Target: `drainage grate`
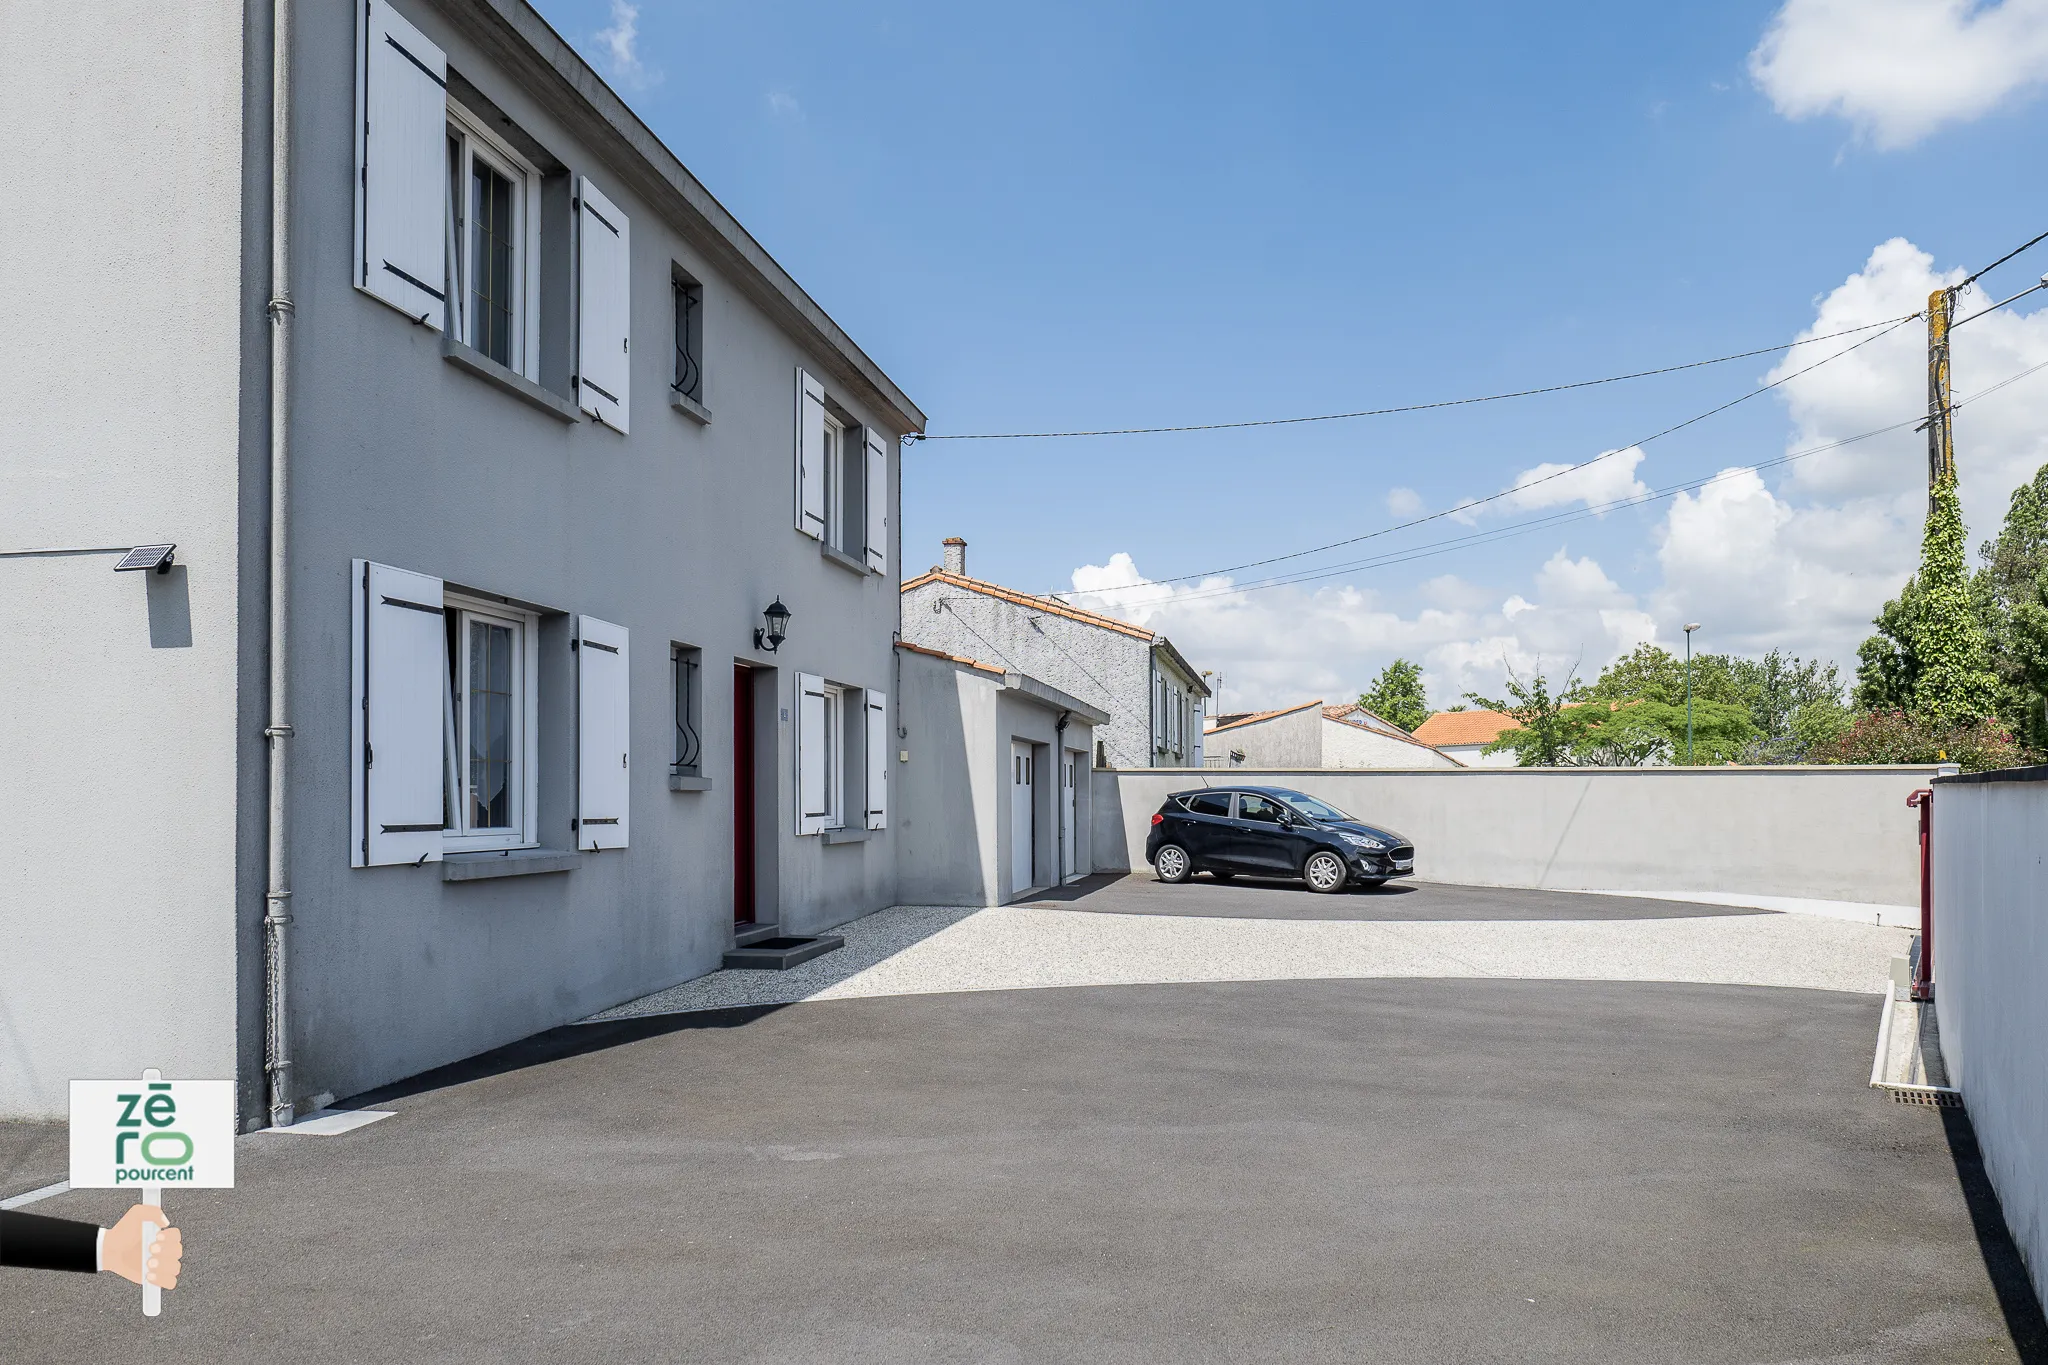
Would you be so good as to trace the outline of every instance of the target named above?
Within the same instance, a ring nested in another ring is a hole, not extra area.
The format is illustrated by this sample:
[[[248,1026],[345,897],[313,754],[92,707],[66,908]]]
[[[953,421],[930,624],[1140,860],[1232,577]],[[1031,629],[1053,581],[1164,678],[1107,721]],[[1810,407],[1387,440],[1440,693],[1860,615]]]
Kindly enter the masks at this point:
[[[1961,1094],[1951,1090],[1923,1090],[1891,1089],[1891,1095],[1895,1102],[1931,1107],[1960,1109],[1964,1107]]]

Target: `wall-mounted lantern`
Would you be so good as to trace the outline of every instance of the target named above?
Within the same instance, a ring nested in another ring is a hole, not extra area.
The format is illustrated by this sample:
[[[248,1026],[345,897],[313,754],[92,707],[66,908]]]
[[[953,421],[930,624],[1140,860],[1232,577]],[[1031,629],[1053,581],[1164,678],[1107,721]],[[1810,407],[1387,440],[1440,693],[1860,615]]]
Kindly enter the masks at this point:
[[[754,640],[756,649],[766,652],[776,652],[786,637],[787,627],[791,613],[778,596],[763,612],[764,627],[755,629]]]

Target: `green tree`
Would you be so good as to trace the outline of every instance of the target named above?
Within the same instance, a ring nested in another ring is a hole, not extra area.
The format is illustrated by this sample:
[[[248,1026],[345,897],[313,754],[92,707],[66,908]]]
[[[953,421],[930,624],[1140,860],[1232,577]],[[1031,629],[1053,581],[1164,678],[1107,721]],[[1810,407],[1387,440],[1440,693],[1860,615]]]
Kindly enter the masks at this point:
[[[1586,737],[1589,709],[1575,704],[1584,696],[1574,668],[1555,693],[1540,668],[1526,682],[1509,666],[1506,671],[1507,699],[1490,699],[1475,693],[1466,693],[1467,700],[1478,707],[1511,716],[1522,728],[1505,732],[1486,746],[1482,753],[1515,752],[1518,766],[1558,766],[1571,764],[1573,751]]]
[[[1629,654],[1610,663],[1585,690],[1587,700],[1608,701],[1646,700],[1683,706],[1686,696],[1686,670],[1684,658],[1651,643],[1641,643]],[[1743,690],[1735,671],[1740,662],[1726,655],[1698,654],[1692,660],[1693,698],[1742,705],[1744,701]]]
[[[2044,465],[2029,483],[2014,490],[2000,534],[1979,549],[1985,566],[1972,578],[1973,602],[1988,643],[1991,669],[1998,679],[1997,713],[2031,750],[2048,749],[2048,664],[2048,465]]]
[[[1965,560],[1965,529],[1953,478],[1936,484],[1926,523],[1919,578],[1923,599],[1911,640],[1919,669],[1913,690],[1914,712],[1940,725],[1964,725],[1992,714],[1999,685],[1989,666],[1985,639],[1973,608]]]
[[[1687,714],[1684,704],[1649,700],[1586,706],[1586,732],[1574,747],[1573,758],[1581,764],[1605,766],[1644,766],[1685,762]],[[1695,699],[1692,710],[1693,764],[1721,764],[1742,758],[1758,734],[1748,708],[1735,703]]]
[[[1878,632],[1865,639],[1858,649],[1859,664],[1854,692],[1854,705],[1863,710],[1905,709],[1911,706],[1921,667],[1915,644],[1924,599],[1916,576],[1907,581],[1899,597],[1887,601],[1872,622]]]
[[[1425,721],[1431,713],[1427,701],[1421,671],[1418,665],[1403,658],[1398,658],[1383,668],[1368,690],[1359,696],[1358,703],[1396,726],[1411,732]]]
[[[1850,722],[1836,665],[1818,660],[1806,660],[1773,647],[1761,660],[1733,659],[1732,674],[1757,733],[1740,760],[1752,763],[1808,762],[1818,746],[1831,742]]]

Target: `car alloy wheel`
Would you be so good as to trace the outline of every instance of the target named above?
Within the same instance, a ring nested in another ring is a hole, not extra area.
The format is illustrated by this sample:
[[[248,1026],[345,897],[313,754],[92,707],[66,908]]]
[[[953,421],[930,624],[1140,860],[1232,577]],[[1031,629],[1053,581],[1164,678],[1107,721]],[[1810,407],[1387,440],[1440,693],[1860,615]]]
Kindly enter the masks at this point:
[[[1191,871],[1191,863],[1187,851],[1179,845],[1168,844],[1161,847],[1156,854],[1154,864],[1159,880],[1168,883],[1178,883],[1186,881]]]
[[[1335,854],[1326,850],[1316,852],[1309,857],[1304,868],[1304,877],[1311,889],[1323,893],[1333,893],[1343,889],[1347,876],[1347,869],[1342,859]]]

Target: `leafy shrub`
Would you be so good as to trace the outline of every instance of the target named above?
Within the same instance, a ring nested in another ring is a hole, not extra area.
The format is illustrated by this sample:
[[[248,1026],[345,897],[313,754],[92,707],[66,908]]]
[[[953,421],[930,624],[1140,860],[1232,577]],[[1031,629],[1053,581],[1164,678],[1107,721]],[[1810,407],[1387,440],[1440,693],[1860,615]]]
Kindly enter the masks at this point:
[[[1947,725],[1925,715],[1895,710],[1870,711],[1857,718],[1848,730],[1816,757],[1817,761],[1850,764],[1927,764],[1952,761],[1968,772],[2022,766],[2037,757],[2026,750],[2003,722],[1987,718],[1961,725]]]

